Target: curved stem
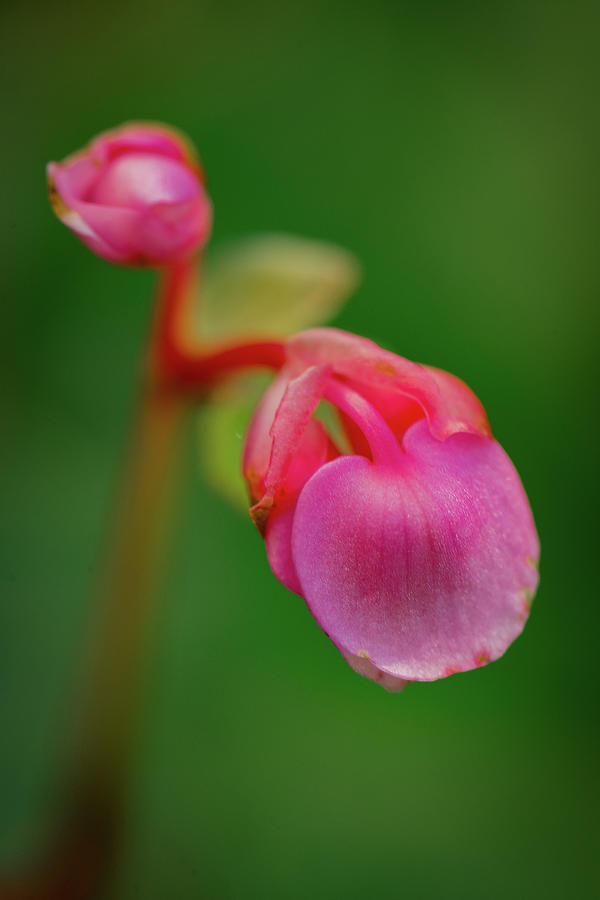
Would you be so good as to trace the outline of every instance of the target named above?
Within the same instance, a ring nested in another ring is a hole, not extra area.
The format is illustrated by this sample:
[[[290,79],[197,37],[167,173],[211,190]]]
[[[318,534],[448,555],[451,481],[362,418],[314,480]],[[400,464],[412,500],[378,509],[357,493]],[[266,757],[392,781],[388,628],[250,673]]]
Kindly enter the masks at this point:
[[[86,900],[98,896],[111,871],[121,822],[124,790],[136,720],[136,710],[155,589],[164,550],[180,437],[195,396],[209,388],[216,378],[241,368],[258,366],[278,369],[284,364],[283,342],[273,341],[234,344],[214,351],[190,340],[195,260],[175,265],[162,275],[155,325],[146,366],[146,382],[142,391],[115,520],[115,530],[110,539],[99,596],[100,620],[81,703],[78,732],[69,764],[69,783],[60,826],[45,864],[29,877],[0,885],[1,900]]]
[[[196,390],[209,387],[218,378],[229,372],[248,367],[263,367],[278,370],[285,360],[283,341],[240,342],[216,349],[205,346],[199,341],[193,341],[190,337],[195,332],[192,318],[194,294],[194,282],[197,277],[197,264],[195,260],[188,260],[172,266],[163,274],[159,291],[159,309],[156,324],[154,348],[155,363],[166,378],[189,390]]]
[[[328,381],[323,397],[343,412],[358,426],[369,444],[374,462],[378,464],[398,464],[402,457],[402,452],[399,442],[388,425],[380,414],[366,399],[342,382],[333,378]]]

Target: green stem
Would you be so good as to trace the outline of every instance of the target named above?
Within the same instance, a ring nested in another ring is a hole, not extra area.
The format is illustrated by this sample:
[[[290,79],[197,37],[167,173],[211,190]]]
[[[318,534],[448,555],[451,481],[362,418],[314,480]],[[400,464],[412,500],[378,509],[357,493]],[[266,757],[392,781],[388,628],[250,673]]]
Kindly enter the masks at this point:
[[[142,393],[115,520],[117,525],[110,540],[100,595],[102,615],[91,683],[94,706],[82,736],[86,770],[108,773],[119,768],[131,727],[131,712],[135,705],[151,600],[161,571],[169,528],[181,439],[189,402],[155,382],[148,385]]]
[[[0,886],[2,900],[86,900],[100,895],[112,871],[122,817],[124,792],[136,722],[136,715],[152,615],[152,606],[168,536],[180,445],[191,401],[164,385],[160,377],[151,372],[141,392],[115,516],[115,525],[107,546],[103,578],[99,586],[97,619],[89,655],[89,673],[84,679],[75,738],[68,762],[68,780],[60,822],[44,864],[29,877]]]
[[[88,900],[99,895],[111,872],[121,820],[125,782],[130,758],[154,595],[164,551],[183,426],[195,400],[205,394],[215,379],[246,367],[280,368],[284,360],[283,343],[275,341],[236,344],[217,350],[209,350],[190,339],[191,288],[197,261],[189,260],[163,272],[155,327],[146,364],[147,380],[141,394],[115,519],[115,529],[110,538],[99,595],[99,619],[90,653],[90,670],[84,686],[77,731],[68,767],[69,779],[61,828],[51,850],[48,863],[24,882],[0,886],[1,900]]]

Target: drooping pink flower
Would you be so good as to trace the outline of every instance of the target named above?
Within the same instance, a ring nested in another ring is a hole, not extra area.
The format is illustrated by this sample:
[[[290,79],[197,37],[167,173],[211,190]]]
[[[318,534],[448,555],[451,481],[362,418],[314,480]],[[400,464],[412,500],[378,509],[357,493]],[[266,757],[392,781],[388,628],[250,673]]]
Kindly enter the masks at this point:
[[[170,264],[192,253],[205,243],[210,233],[212,216],[211,205],[203,186],[202,169],[184,138],[169,128],[153,124],[131,123],[99,135],[87,147],[60,163],[50,163],[47,168],[50,200],[56,215],[97,255],[112,262],[134,265],[162,266]]]
[[[403,359],[362,338],[332,329],[318,329],[298,335],[287,344],[285,365],[259,404],[247,435],[243,466],[253,503],[251,515],[264,536],[271,569],[285,586],[303,596],[314,617],[355,670],[394,691],[414,680],[430,681],[479,666],[500,657],[524,627],[538,580],[539,543],[529,505],[515,467],[492,436],[483,407],[466,385],[450,374]],[[352,452],[342,454],[314,413],[321,399],[336,407]]]

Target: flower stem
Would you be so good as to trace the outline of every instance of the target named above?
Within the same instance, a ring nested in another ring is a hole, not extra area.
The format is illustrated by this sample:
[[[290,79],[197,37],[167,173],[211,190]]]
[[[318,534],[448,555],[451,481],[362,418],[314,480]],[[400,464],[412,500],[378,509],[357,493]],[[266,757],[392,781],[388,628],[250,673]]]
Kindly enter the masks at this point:
[[[130,759],[154,596],[164,554],[181,439],[189,411],[218,378],[243,367],[281,368],[284,361],[283,343],[275,341],[233,344],[217,349],[204,347],[193,335],[193,290],[197,261],[180,262],[164,272],[159,290],[157,315],[146,365],[146,376],[139,402],[115,519],[115,527],[109,541],[99,595],[99,620],[90,652],[90,669],[84,683],[78,726],[68,766],[69,778],[61,823],[47,863],[25,881],[0,886],[1,900],[87,900],[98,895],[111,873],[122,817],[124,790]]]
[[[115,513],[115,524],[106,546],[103,575],[98,590],[92,646],[88,648],[87,671],[84,675],[72,745],[68,750],[67,777],[57,830],[43,864],[28,876],[0,886],[2,900],[88,900],[99,895],[111,875],[123,816],[124,795],[136,725],[136,712],[144,671],[153,607],[170,524],[181,442],[191,400],[168,387],[157,373],[151,369],[141,390]]]
[[[93,700],[93,707],[85,716],[81,737],[80,759],[85,776],[101,786],[105,778],[110,786],[118,781],[130,740],[144,658],[153,598],[159,583],[172,516],[176,475],[189,402],[152,379],[142,392],[116,514],[114,532],[110,535],[104,573],[99,592],[101,618],[96,636],[89,692]]]
[[[231,343],[221,347],[204,344],[194,337],[194,300],[198,293],[195,283],[199,276],[197,264],[193,259],[176,265],[164,271],[156,333],[158,338],[155,345],[156,363],[166,377],[178,385],[179,389],[198,393],[199,389],[208,390],[215,381],[226,374],[243,368],[263,367],[278,370],[286,360],[282,341],[260,341]]]

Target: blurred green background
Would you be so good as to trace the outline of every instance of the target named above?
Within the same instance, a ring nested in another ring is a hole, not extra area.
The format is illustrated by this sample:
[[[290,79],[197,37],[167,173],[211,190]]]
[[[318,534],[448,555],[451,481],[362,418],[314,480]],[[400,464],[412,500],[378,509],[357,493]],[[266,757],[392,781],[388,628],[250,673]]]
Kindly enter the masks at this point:
[[[298,599],[271,577],[261,540],[249,522],[203,483],[192,439],[187,449],[184,505],[161,604],[128,801],[126,837],[111,898],[361,898],[367,895],[415,898],[583,897],[599,890],[597,475],[596,459],[598,228],[597,22],[593,4],[566,2],[314,2],[300,4],[115,0],[93,4],[42,1],[2,5],[3,302],[1,628],[0,850],[4,869],[27,863],[36,854],[51,807],[96,572],[135,392],[140,353],[148,326],[152,273],[120,270],[93,258],[53,217],[45,200],[44,163],[77,149],[96,133],[133,117],[169,121],[189,133],[201,151],[216,209],[214,242],[260,230],[281,230],[334,241],[350,248],[365,264],[365,284],[335,321],[408,357],[454,371],[472,386],[487,408],[496,435],[516,463],[530,496],[542,540],[542,582],[528,627],[503,659],[488,668],[389,695],[349,670]]]

